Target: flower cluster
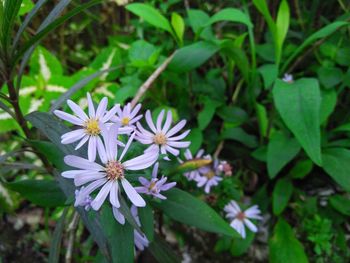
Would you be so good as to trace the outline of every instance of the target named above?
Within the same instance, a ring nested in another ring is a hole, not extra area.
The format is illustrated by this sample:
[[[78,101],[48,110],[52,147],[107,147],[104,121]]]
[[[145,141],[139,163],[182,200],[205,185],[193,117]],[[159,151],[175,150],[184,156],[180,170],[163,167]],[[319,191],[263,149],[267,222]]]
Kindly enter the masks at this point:
[[[67,103],[73,114],[57,110],[53,113],[58,117],[74,125],[78,128],[62,135],[61,144],[77,143],[76,150],[87,144],[87,160],[84,156],[83,151],[79,151],[79,155],[67,155],[64,159],[65,163],[75,169],[63,172],[62,176],[73,180],[77,189],[75,195],[75,206],[83,206],[87,210],[91,209],[98,211],[107,199],[111,206],[115,218],[120,224],[125,224],[125,218],[120,209],[124,193],[132,204],[133,210],[137,207],[143,207],[147,204],[141,194],[150,195],[155,198],[166,199],[161,193],[168,190],[176,185],[176,183],[166,183],[167,177],[157,178],[159,165],[157,161],[160,154],[171,154],[177,156],[180,148],[187,148],[191,143],[187,141],[182,141],[188,134],[189,130],[177,135],[184,127],[186,123],[184,120],[172,127],[172,114],[169,110],[164,122],[165,110],[161,111],[154,124],[150,111],[146,111],[146,121],[150,131],[146,129],[138,122],[142,120],[143,115],[139,114],[141,107],[141,103],[132,109],[130,102],[122,108],[116,104],[112,109],[107,110],[108,100],[104,97],[95,109],[91,96],[87,93],[88,107],[88,115],[77,104],[68,99]],[[141,171],[154,165],[151,179],[150,181],[143,177],[139,177],[140,186],[133,186],[129,181],[132,177],[133,171]],[[135,245],[140,249],[148,245],[147,237],[135,231]],[[128,150],[133,149],[133,144],[136,140],[148,146],[140,155],[129,157],[135,153]],[[136,220],[137,216],[134,211]]]
[[[205,155],[203,149],[200,149],[194,157],[189,149],[187,149],[184,154],[186,161],[210,160],[210,164],[202,166],[198,168],[185,173],[183,174],[188,180],[197,182],[197,187],[204,187],[205,193],[209,194],[212,186],[217,186],[223,178],[219,175],[223,174],[226,176],[232,176],[232,167],[225,161],[220,161],[216,159],[213,160],[210,155]],[[183,163],[183,160],[179,160],[180,163]]]

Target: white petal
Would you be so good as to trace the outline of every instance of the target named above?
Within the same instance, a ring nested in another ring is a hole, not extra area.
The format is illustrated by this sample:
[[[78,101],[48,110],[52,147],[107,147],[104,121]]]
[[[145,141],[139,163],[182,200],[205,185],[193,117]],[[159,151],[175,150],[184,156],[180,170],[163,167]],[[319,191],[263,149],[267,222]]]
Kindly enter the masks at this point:
[[[114,207],[118,208],[120,207],[119,196],[118,198],[119,185],[117,181],[114,181],[110,191],[110,201],[113,206]]]
[[[178,156],[179,154],[179,150],[173,148],[167,145],[165,147],[166,150],[175,156]]]
[[[253,233],[257,232],[258,229],[257,228],[249,219],[245,218],[244,221],[245,225],[253,232],[255,232]]]
[[[124,225],[125,223],[125,218],[123,214],[119,211],[119,209],[113,206],[113,213],[114,217],[120,224]]]
[[[124,156],[128,150],[131,144],[131,143],[133,140],[135,136],[135,133],[133,133],[130,137],[127,143],[122,152],[122,153],[119,158],[119,162],[121,162]]]
[[[67,165],[78,168],[86,170],[102,171],[104,168],[100,165],[94,162],[90,162],[90,161],[81,157],[72,155],[68,155],[64,157],[64,161]]]
[[[113,183],[112,181],[108,181],[101,189],[95,198],[91,203],[91,207],[95,210],[99,210],[109,193]]]
[[[152,172],[152,178],[156,178],[158,173],[158,171],[159,163],[157,162],[154,166]]]
[[[81,148],[88,140],[90,136],[89,135],[85,135],[77,145],[75,148],[75,150],[77,150]]]
[[[62,119],[71,123],[79,126],[83,126],[84,123],[83,120],[82,120],[77,117],[67,113],[59,110],[55,110],[54,113],[55,115],[61,119]]]
[[[85,198],[98,188],[107,182],[107,180],[105,179],[99,179],[101,180],[97,180],[91,183],[85,187],[81,189],[80,193],[77,198],[75,202],[77,204],[81,203]]]
[[[68,171],[63,172],[62,171],[61,176],[67,178],[72,179],[77,175],[86,171],[82,170],[70,170]]]
[[[136,125],[139,130],[144,136],[152,137],[155,135],[150,132],[144,129],[142,125],[138,122]]]
[[[96,136],[90,136],[88,147],[88,158],[90,162],[91,162],[95,161],[96,157],[97,141]]]
[[[123,163],[124,168],[127,170],[140,170],[145,169],[153,165],[158,158],[158,153],[153,151],[149,151],[151,152],[144,153],[144,154],[127,161]]]
[[[107,156],[105,148],[105,146],[104,146],[102,141],[100,137],[97,137],[97,148],[99,156],[103,164],[107,163],[108,159],[107,161]]]
[[[95,118],[95,110],[94,106],[90,93],[87,93],[88,107],[89,114],[90,118]]]
[[[146,115],[146,121],[151,130],[155,133],[157,132],[156,127],[155,127],[152,119],[151,114],[149,110],[147,110],[145,117]]]
[[[74,183],[76,186],[80,186],[90,182],[93,181],[104,178],[105,176],[105,174],[94,171],[90,172],[81,173],[76,175],[74,178]]]
[[[141,104],[140,103],[136,105],[132,111],[130,115],[130,118],[134,118],[140,110],[141,108]]]
[[[161,124],[162,124],[165,111],[166,110],[161,110],[160,114],[158,115],[157,120],[156,127],[158,131],[161,131],[162,129]]]
[[[77,104],[70,100],[68,100],[67,103],[68,105],[71,109],[78,117],[84,121],[85,121],[89,118],[88,117],[86,114]]]
[[[101,119],[104,114],[105,114],[107,107],[108,101],[107,97],[104,97],[100,102],[97,108],[95,116],[97,119]]]
[[[190,144],[191,143],[187,141],[183,142],[174,142],[168,141],[167,144],[168,145],[172,147],[179,148],[185,148],[189,147]]]
[[[69,144],[77,141],[84,137],[85,135],[84,129],[80,129],[76,130],[63,134],[61,137],[62,140],[61,141],[62,144]]]
[[[167,113],[167,115],[165,123],[162,130],[163,133],[166,133],[169,129],[172,122],[172,113],[170,109]]]
[[[111,119],[113,115],[115,115],[118,110],[120,107],[120,105],[118,104],[116,105],[103,116],[102,121],[102,122],[106,122],[110,120]]]
[[[171,129],[167,132],[166,136],[169,138],[173,135],[180,131],[186,124],[186,120],[182,120]]]
[[[176,141],[184,139],[188,134],[189,134],[190,130],[188,130],[179,135],[174,137],[168,137],[168,139],[166,140],[171,141]]]
[[[123,188],[130,201],[136,206],[138,207],[142,207],[146,206],[146,204],[144,200],[136,191],[130,183],[129,183],[124,177],[121,181]]]

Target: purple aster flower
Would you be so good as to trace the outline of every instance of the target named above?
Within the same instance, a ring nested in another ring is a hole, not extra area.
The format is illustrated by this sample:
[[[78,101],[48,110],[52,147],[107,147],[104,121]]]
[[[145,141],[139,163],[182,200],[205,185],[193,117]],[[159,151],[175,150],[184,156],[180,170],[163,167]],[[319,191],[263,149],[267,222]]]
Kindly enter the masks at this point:
[[[222,179],[221,177],[217,176],[218,169],[217,168],[219,163],[218,160],[214,160],[214,161],[213,165],[205,166],[198,169],[200,174],[200,175],[195,178],[196,183],[197,181],[197,187],[204,187],[204,190],[206,194],[210,193],[211,187],[218,185],[218,184]],[[209,155],[205,157],[207,158],[211,158]]]
[[[133,130],[136,128],[134,124],[139,121],[142,118],[143,114],[137,115],[141,108],[141,104],[136,105],[134,109],[131,109],[131,103],[129,103],[122,109],[118,108],[117,110],[117,114],[111,118],[111,121],[118,123],[123,127],[129,127]]]
[[[234,201],[232,200],[224,207],[224,211],[227,213],[226,216],[231,222],[230,224],[232,228],[233,228],[243,237],[241,238],[245,238],[246,236],[245,226],[247,226],[251,231],[255,233],[258,229],[257,228],[252,222],[250,219],[255,219],[260,220],[262,219],[261,212],[257,205],[255,205],[251,207],[244,211],[242,211],[238,204]]]
[[[190,145],[190,141],[180,141],[187,136],[190,130],[188,130],[179,135],[175,136],[185,125],[187,121],[183,120],[178,123],[172,128],[170,128],[172,121],[172,114],[170,110],[167,113],[166,119],[164,125],[162,125],[165,112],[165,110],[161,111],[157,118],[156,125],[153,122],[151,114],[149,110],[146,113],[146,121],[151,131],[145,130],[139,122],[137,124],[138,131],[136,131],[137,135],[136,139],[143,144],[150,145],[146,152],[155,149],[159,151],[163,154],[169,152],[175,156],[179,155],[179,150],[176,148],[186,148]]]
[[[166,191],[170,189],[176,185],[176,182],[166,183],[167,179],[167,177],[162,176],[161,180],[157,178],[159,163],[155,163],[152,173],[152,178],[150,181],[143,177],[139,177],[139,181],[144,186],[136,187],[135,188],[138,193],[142,193],[153,196],[160,199],[166,199],[166,197],[159,192],[164,191]]]
[[[72,170],[61,173],[64,178],[74,178],[74,182],[77,187],[88,184],[85,188],[81,190],[77,203],[81,202],[80,198],[83,199],[97,189],[101,187],[101,189],[97,195],[91,203],[91,207],[95,210],[99,210],[108,195],[111,204],[115,207],[120,207],[118,195],[120,183],[126,194],[132,203],[136,206],[145,206],[146,204],[142,197],[137,192],[124,176],[125,171],[132,170],[142,170],[151,166],[154,164],[158,157],[158,152],[148,152],[127,161],[123,161],[123,158],[128,150],[134,138],[134,134],[132,134],[122,152],[117,159],[118,148],[116,139],[118,135],[118,127],[115,123],[109,130],[104,130],[102,133],[104,141],[104,144],[99,145],[98,151],[102,164],[102,165],[74,155],[69,155],[64,158],[65,164],[78,168],[78,170]]]
[[[88,109],[89,115],[86,114],[77,104],[70,100],[66,101],[68,105],[75,115],[70,114],[59,110],[55,110],[54,113],[56,116],[82,128],[63,134],[61,138],[61,144],[68,144],[80,141],[76,147],[76,150],[83,146],[88,141],[88,157],[89,161],[94,161],[96,157],[96,152],[97,148],[102,147],[102,141],[99,136],[101,133],[103,127],[117,111],[120,105],[115,105],[109,112],[107,109],[108,99],[105,97],[101,100],[96,110],[93,104],[91,97],[89,93],[87,93],[88,105]]]
[[[90,195],[84,195],[81,199],[80,194],[81,194],[83,189],[84,189],[84,185],[80,190],[78,189],[75,190],[75,200],[76,200],[74,205],[75,207],[79,206],[83,206],[87,212],[88,211],[91,209],[91,203],[93,199],[92,199]]]

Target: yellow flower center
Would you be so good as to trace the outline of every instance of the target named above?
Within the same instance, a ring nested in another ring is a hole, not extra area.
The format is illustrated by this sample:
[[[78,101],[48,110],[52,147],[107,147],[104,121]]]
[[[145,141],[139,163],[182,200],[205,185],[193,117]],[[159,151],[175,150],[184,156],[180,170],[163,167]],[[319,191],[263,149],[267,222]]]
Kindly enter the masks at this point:
[[[89,135],[95,136],[99,135],[101,131],[99,125],[98,120],[94,119],[90,119],[85,122],[85,132]]]
[[[162,145],[166,144],[167,140],[166,136],[162,133],[158,133],[154,135],[153,140],[155,144]]]
[[[122,117],[121,123],[123,126],[127,126],[129,124],[130,120],[128,117],[124,117],[123,119]]]
[[[214,171],[212,170],[211,170],[205,174],[203,175],[209,179],[213,178],[215,175]]]
[[[106,165],[105,170],[107,175],[107,179],[110,180],[117,180],[124,177],[124,168],[120,162],[116,161],[108,161]]]

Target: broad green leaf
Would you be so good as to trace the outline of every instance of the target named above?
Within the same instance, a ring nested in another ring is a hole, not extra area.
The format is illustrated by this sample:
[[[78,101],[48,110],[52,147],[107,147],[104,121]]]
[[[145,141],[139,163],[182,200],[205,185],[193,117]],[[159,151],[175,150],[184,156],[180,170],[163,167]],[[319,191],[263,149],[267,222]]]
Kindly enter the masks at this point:
[[[286,0],[282,0],[277,14],[276,25],[276,34],[275,38],[276,46],[276,64],[279,65],[282,56],[283,44],[287,34],[289,26],[290,14],[288,3]]]
[[[63,160],[64,156],[63,152],[58,149],[53,143],[47,141],[43,141],[35,140],[34,141],[30,141],[31,145],[41,153],[46,156],[49,161],[59,170],[61,171],[65,170],[66,166]]]
[[[187,10],[189,21],[189,22],[193,31],[196,35],[197,37],[200,36],[204,39],[209,40],[211,40],[215,38],[213,33],[211,27],[204,27],[204,25],[208,22],[210,18],[208,14],[201,10],[193,9],[189,9]]]
[[[219,46],[209,42],[201,41],[182,48],[177,51],[174,56],[168,67],[168,69],[178,72],[187,72],[196,68],[200,66],[204,63],[211,57],[219,50]]]
[[[299,179],[303,178],[311,172],[313,168],[313,162],[310,160],[303,160],[298,162],[297,162],[295,166],[291,169],[289,173],[292,177],[293,178]]]
[[[269,142],[267,150],[267,163],[268,173],[270,178],[274,178],[283,168],[286,165],[298,154],[300,150],[300,146],[297,140],[293,138],[290,138],[285,134],[281,132],[274,133]]]
[[[329,201],[330,201],[331,206],[339,212],[347,216],[350,216],[350,199],[345,197],[346,196],[338,195],[333,195],[335,196],[330,197]]]
[[[331,148],[323,151],[323,155],[322,156],[324,160],[323,168],[335,181],[347,191],[350,191],[350,150],[343,148]]]
[[[154,65],[158,59],[160,52],[160,50],[158,49],[153,45],[143,40],[139,40],[132,43],[129,50],[128,51],[128,56],[132,65],[136,67],[146,67],[154,66]]]
[[[204,25],[207,26],[220,21],[225,21],[236,22],[244,24],[249,27],[253,27],[253,25],[250,20],[248,16],[240,10],[235,8],[226,8],[221,10],[210,18],[210,20]]]
[[[18,14],[19,15],[21,16],[29,12],[34,6],[33,2],[31,1],[33,0],[23,0],[19,11]]]
[[[141,227],[146,236],[150,243],[151,242],[154,240],[154,217],[152,209],[149,204],[145,207],[142,207],[138,208],[138,214],[140,219],[141,225]]]
[[[269,10],[268,7],[266,0],[253,0],[253,3],[255,6],[263,16],[265,19],[272,34],[274,35],[276,30],[276,26],[273,20]]]
[[[7,182],[6,187],[21,194],[24,198],[37,205],[47,207],[51,207],[62,206],[65,204],[66,198],[62,191],[59,187],[58,183],[54,180],[43,180],[25,179],[27,180],[22,180],[14,182],[8,183]]]
[[[182,46],[183,41],[183,37],[185,29],[185,24],[183,19],[178,13],[174,12],[171,17],[171,24],[175,32],[175,33],[179,40]]]
[[[200,148],[202,144],[203,140],[203,136],[202,131],[198,128],[195,128],[191,129],[190,133],[186,138],[186,140],[191,141],[189,148],[193,154],[194,153],[197,152]]]
[[[290,180],[288,179],[283,178],[278,180],[274,188],[272,196],[273,198],[272,202],[273,206],[273,213],[276,215],[280,215],[284,210],[287,206],[292,194],[293,190],[293,186]]]
[[[204,102],[204,106],[203,110],[199,112],[198,117],[198,127],[202,130],[203,130],[208,126],[214,115],[217,107],[221,105],[221,102],[216,101],[206,97],[205,101]]]
[[[266,90],[270,88],[270,86],[274,83],[278,76],[278,68],[276,64],[266,64],[258,68],[258,70],[262,77],[264,82],[264,87]]]
[[[126,9],[136,15],[140,17],[150,24],[156,27],[172,33],[172,29],[170,24],[169,22],[158,10],[151,6],[147,4],[137,3],[133,3],[126,6]]]
[[[291,227],[284,219],[280,218],[274,229],[274,233],[272,237],[269,241],[269,255],[270,263],[307,263],[308,259],[305,253],[303,246],[296,238]]]
[[[349,22],[341,21],[337,21],[327,25],[311,35],[298,47],[286,61],[283,65],[281,72],[285,72],[289,64],[297,57],[298,57],[301,52],[308,46],[315,42],[316,40],[324,38],[332,34],[337,31],[340,27],[347,25],[349,25]]]
[[[343,73],[341,69],[336,67],[327,67],[323,66],[325,67],[320,67],[317,71],[318,77],[320,81],[321,84],[326,88],[332,88],[339,84],[342,81],[343,77]]]
[[[231,254],[236,257],[238,257],[246,253],[249,248],[254,240],[255,234],[251,231],[247,230],[246,233],[246,237],[245,239],[241,238],[237,238],[233,239],[230,249]]]
[[[44,47],[39,46],[35,50],[30,60],[29,67],[30,65],[30,74],[33,75],[40,75],[45,79],[43,80],[47,81],[50,79],[52,75],[63,75],[63,70],[61,64],[57,58],[51,53],[46,49]]]
[[[238,233],[236,233],[224,219],[216,213],[213,209],[203,202],[186,192],[176,188],[169,190],[163,194],[168,198],[159,202],[152,202],[153,206],[162,210],[168,216],[173,219],[182,223],[202,229],[206,231],[211,232],[222,234],[230,236],[234,236],[238,237]]]
[[[286,125],[292,132],[308,155],[317,165],[321,166],[322,164],[321,152],[320,121],[320,107],[321,103],[320,88],[316,79],[304,78],[295,81],[292,83],[287,83],[281,80],[276,80],[273,90],[273,96],[276,107]]]
[[[100,217],[103,231],[109,241],[108,245],[112,253],[113,263],[130,263],[134,262],[134,230],[131,225],[127,222],[123,225],[119,224],[115,219],[112,213],[112,208],[108,205],[104,205],[100,211]]]
[[[166,241],[162,239],[159,235],[155,234],[154,241],[150,243],[148,249],[152,254],[158,262],[165,263],[180,263],[181,261],[180,256],[176,254],[173,248],[168,245]]]
[[[102,49],[93,61],[89,66],[89,67],[98,71],[105,71],[116,67],[121,66],[121,55],[119,49],[115,47],[109,47]],[[119,70],[115,70],[117,71],[105,72],[99,76],[100,81],[111,80],[109,81],[115,80],[115,78],[119,76],[120,72]]]
[[[254,148],[258,146],[258,141],[256,137],[247,133],[240,127],[235,127],[233,128],[224,128],[224,129],[221,135],[222,139],[230,139],[241,142],[243,144],[250,148]]]
[[[329,90],[322,90],[321,93],[322,100],[321,100],[320,119],[320,123],[323,124],[326,122],[329,117],[333,112],[336,106],[337,102],[337,91],[333,89]]]
[[[230,123],[230,125],[237,126],[239,126],[244,123],[249,119],[249,117],[246,111],[245,111],[241,108],[234,106],[223,106],[219,108],[218,108],[216,112],[217,115],[219,115],[219,117],[227,123]]]

